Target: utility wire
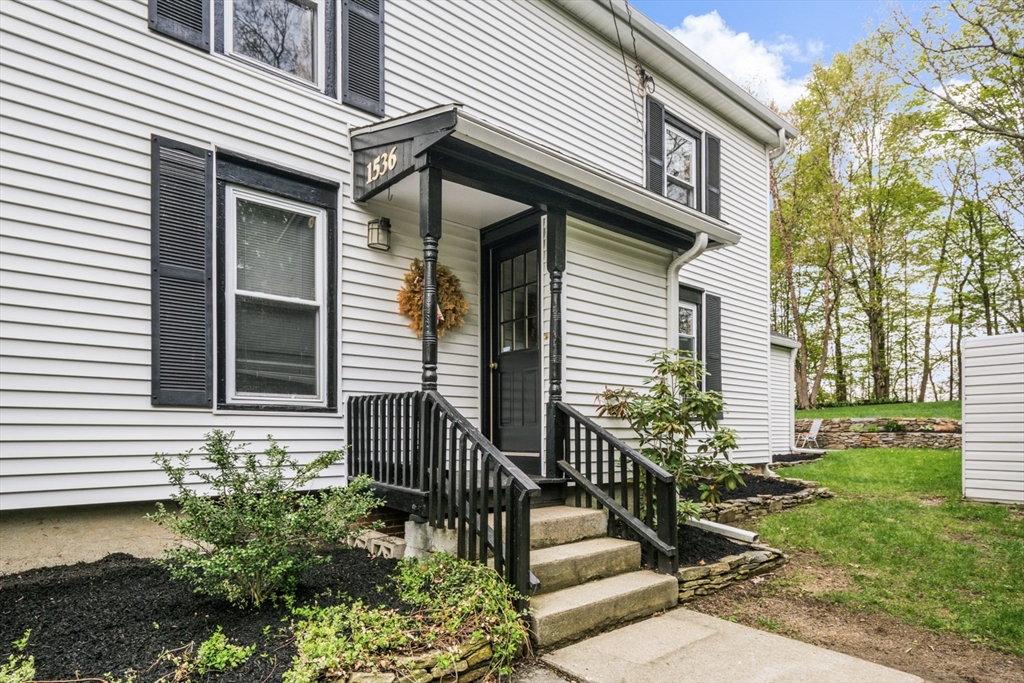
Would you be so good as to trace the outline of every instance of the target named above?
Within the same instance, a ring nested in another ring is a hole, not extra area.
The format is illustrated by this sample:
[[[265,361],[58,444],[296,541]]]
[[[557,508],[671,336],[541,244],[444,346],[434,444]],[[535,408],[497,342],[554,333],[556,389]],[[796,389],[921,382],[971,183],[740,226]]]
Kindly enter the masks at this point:
[[[616,14],[614,9],[613,0],[608,0],[618,43],[627,80],[627,85],[632,99],[637,120],[642,134],[644,129],[643,122],[640,112],[639,106],[636,99],[636,94],[629,68],[627,62],[624,49],[618,27]],[[634,48],[635,46],[635,35],[634,37]],[[628,1],[627,3],[627,12],[628,10]]]

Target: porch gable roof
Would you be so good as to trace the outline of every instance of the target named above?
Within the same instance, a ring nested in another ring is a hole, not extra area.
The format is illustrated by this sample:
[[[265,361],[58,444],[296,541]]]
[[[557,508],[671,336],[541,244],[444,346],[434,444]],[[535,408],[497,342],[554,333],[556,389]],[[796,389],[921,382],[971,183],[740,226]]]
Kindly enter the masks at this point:
[[[537,143],[466,113],[458,104],[448,104],[351,130],[351,141],[354,163],[354,201],[364,202],[424,166],[439,166],[448,180],[529,204],[564,208],[568,214],[613,231],[673,249],[689,249],[698,233],[707,233],[709,249],[738,244],[741,236],[724,222],[701,213],[579,159]]]

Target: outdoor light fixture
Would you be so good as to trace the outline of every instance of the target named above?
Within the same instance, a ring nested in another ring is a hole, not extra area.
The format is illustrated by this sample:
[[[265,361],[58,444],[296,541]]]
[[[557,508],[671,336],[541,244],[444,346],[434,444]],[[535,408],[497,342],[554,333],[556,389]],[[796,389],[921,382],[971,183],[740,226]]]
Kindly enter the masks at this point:
[[[390,250],[391,244],[391,226],[390,219],[384,217],[368,221],[367,228],[367,247],[384,251]]]

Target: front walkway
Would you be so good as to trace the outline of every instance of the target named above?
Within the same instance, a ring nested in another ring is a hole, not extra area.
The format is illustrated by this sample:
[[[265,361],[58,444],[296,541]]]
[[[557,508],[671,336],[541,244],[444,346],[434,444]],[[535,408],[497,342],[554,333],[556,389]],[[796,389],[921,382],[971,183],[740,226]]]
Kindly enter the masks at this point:
[[[824,680],[833,683],[923,683],[919,677],[849,656],[682,608],[677,608],[656,617],[585,640],[542,656],[542,662],[573,679],[590,683],[680,683],[730,680],[748,683],[817,683]],[[514,677],[521,683],[554,683],[565,679],[553,672],[534,667]]]

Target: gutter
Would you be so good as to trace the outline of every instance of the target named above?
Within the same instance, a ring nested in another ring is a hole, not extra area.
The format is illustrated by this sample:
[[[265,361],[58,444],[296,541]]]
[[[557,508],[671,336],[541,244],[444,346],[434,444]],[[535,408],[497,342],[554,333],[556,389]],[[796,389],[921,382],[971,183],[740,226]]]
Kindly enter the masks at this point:
[[[702,254],[708,246],[708,236],[706,232],[699,232],[692,247],[679,255],[667,267],[666,279],[667,299],[668,303],[666,332],[667,348],[674,348],[677,344],[677,331],[674,324],[677,319],[673,313],[679,306],[679,275],[682,267]]]
[[[778,132],[779,142],[778,146],[768,151],[768,156],[769,160],[774,160],[784,155],[787,149],[787,138],[785,129],[780,128]]]

